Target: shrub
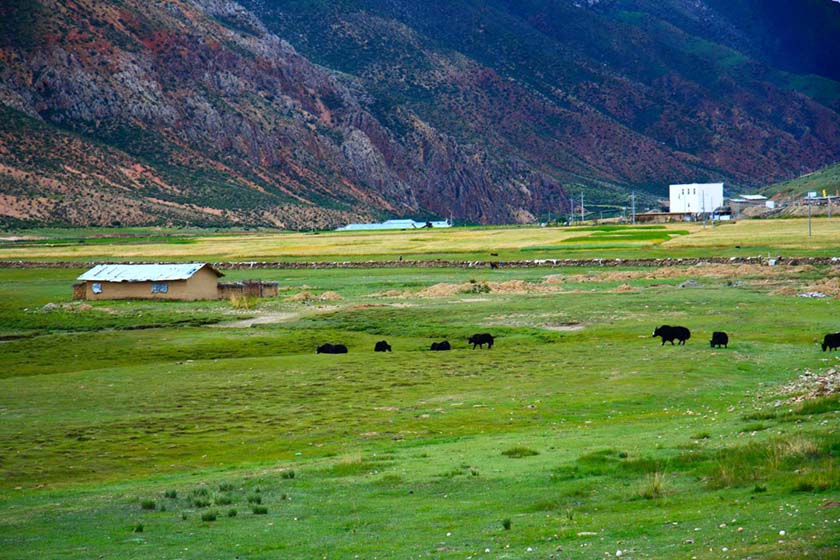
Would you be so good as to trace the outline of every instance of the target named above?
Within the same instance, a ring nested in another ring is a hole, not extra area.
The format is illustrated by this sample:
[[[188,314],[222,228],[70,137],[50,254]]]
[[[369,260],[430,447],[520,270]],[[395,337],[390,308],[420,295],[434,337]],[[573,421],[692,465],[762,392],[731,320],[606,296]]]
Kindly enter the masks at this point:
[[[164,491],[164,495],[165,497],[171,499],[177,499],[178,494],[176,490],[172,489]]]
[[[143,500],[141,503],[141,508],[144,510],[155,510],[156,508],[156,502],[152,500]]]
[[[217,505],[229,505],[233,503],[233,499],[229,496],[227,495],[217,495],[214,499],[214,503]]]
[[[200,488],[193,489],[190,494],[193,496],[196,496],[205,497],[209,496],[209,489],[206,487],[198,487]]]
[[[837,411],[840,407],[840,395],[833,395],[827,397],[806,401],[795,411],[795,414],[800,415],[805,415],[820,414]]]
[[[744,433],[762,431],[769,427],[762,423],[753,423],[743,427],[739,432]]]
[[[251,495],[247,497],[247,502],[250,504],[261,504],[262,500],[261,496],[257,495]]]
[[[280,476],[284,479],[294,479],[295,477],[295,471],[293,470],[286,470],[288,471],[283,471]]]
[[[233,490],[234,488],[233,484],[229,483],[221,483],[219,486],[219,491],[224,492],[229,492]]]
[[[268,513],[268,508],[264,506],[253,506],[252,509],[253,514],[258,515],[264,515]]]
[[[208,511],[203,513],[202,512],[201,519],[202,521],[207,522],[212,522],[217,520],[218,515],[216,511]]]
[[[710,439],[711,435],[707,432],[701,432],[691,435],[691,439],[698,440]]]
[[[194,498],[192,501],[193,506],[197,508],[205,508],[209,506],[211,502],[207,499],[201,498]]]
[[[233,518],[231,517],[236,517],[238,512],[237,511],[236,509],[231,509],[227,511],[227,516]]]
[[[229,301],[232,307],[236,309],[251,309],[257,307],[258,299],[254,297],[246,296],[239,294],[231,294]]]
[[[485,282],[477,282],[474,280],[470,280],[470,285],[465,291],[465,293],[476,294],[483,294],[490,293],[491,289],[489,285]]]
[[[665,494],[665,475],[661,472],[655,472],[648,475],[648,476],[640,491],[640,497],[647,499],[657,499]]]
[[[512,524],[511,519],[507,518],[506,518],[502,520],[502,525],[505,531],[506,530],[510,530]]]
[[[435,475],[442,478],[453,478],[457,476],[460,476],[465,474],[463,470],[459,468],[454,468],[454,469]]]
[[[510,458],[520,458],[538,455],[540,454],[538,452],[526,447],[521,446],[517,446],[506,450],[501,454]]]
[[[777,413],[774,411],[769,411],[765,412],[757,412],[741,416],[742,420],[749,421],[772,420],[777,418]]]
[[[142,523],[136,523],[132,528],[132,532],[137,533],[141,533],[144,531],[144,527]]]
[[[763,493],[767,491],[767,487],[765,485],[755,484],[753,491],[753,493]]]

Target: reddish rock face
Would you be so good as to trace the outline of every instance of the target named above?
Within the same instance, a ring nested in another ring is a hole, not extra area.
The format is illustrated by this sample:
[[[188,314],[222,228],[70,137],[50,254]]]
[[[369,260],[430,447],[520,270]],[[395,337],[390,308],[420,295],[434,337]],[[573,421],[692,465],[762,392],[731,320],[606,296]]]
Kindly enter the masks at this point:
[[[117,5],[103,0],[41,1],[0,4],[0,220],[9,223],[32,221],[84,225],[171,223],[269,225],[292,228],[323,228],[371,217],[432,214],[480,223],[516,222],[571,209],[564,183],[589,190],[592,201],[623,201],[623,187],[657,190],[671,181],[721,179],[747,185],[840,159],[840,116],[822,103],[774,84],[786,78],[768,65],[713,44],[688,57],[682,45],[695,39],[663,32],[655,13],[645,25],[623,23],[598,2],[571,8],[560,2],[530,2],[527,9],[495,0],[479,11],[461,2],[368,1],[365,12],[315,3],[284,9],[282,3],[243,2],[253,10],[222,0],[123,1]],[[724,72],[721,54],[727,54],[741,66]]]

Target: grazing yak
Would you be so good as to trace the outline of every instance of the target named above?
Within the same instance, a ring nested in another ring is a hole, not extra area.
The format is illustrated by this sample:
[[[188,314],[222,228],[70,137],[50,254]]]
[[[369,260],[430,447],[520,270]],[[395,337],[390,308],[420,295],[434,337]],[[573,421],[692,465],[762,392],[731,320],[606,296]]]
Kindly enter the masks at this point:
[[[431,344],[431,351],[447,351],[452,349],[449,342],[445,340],[441,342],[435,342]]]
[[[723,346],[724,348],[728,348],[728,337],[727,333],[723,332],[716,331],[712,333],[712,338],[709,345],[713,348]]]
[[[387,341],[383,340],[375,343],[374,352],[391,352],[392,348]]]
[[[494,341],[494,337],[488,333],[481,334],[475,334],[468,338],[468,343],[473,345],[473,350],[477,347],[483,348],[484,343],[488,345],[488,349],[492,349]]]
[[[349,352],[346,346],[342,344],[331,344],[327,343],[317,347],[317,354],[345,354]]]
[[[822,346],[822,351],[833,351],[840,348],[840,333],[834,333],[830,334],[826,334],[823,341]]]
[[[690,338],[690,330],[681,326],[673,326],[663,325],[655,329],[652,337],[661,337],[663,346],[667,341],[674,345],[674,340],[678,340],[680,345],[685,345],[685,341]]]

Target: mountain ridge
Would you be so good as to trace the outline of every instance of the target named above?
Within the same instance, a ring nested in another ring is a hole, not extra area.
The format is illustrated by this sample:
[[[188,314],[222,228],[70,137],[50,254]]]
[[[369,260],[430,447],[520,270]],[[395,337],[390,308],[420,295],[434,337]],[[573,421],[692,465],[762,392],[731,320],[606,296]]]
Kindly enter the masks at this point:
[[[773,67],[772,48],[761,62],[746,55],[767,41],[742,37],[718,2],[666,2],[674,11],[644,0],[507,2],[370,0],[359,1],[173,0],[166,2],[75,0],[67,2],[17,0],[0,7],[0,218],[4,223],[266,225],[296,229],[332,227],[350,221],[390,216],[449,217],[476,223],[525,222],[547,212],[570,211],[569,192],[585,191],[592,202],[621,204],[630,188],[653,201],[671,181],[720,179],[747,187],[816,169],[840,159],[840,93],[833,63],[813,57],[799,67],[824,74],[812,77]],[[718,44],[686,31],[709,20]],[[824,29],[840,22],[837,9],[820,24]],[[818,38],[808,41],[807,53],[820,49]],[[815,15],[825,7],[809,0]]]

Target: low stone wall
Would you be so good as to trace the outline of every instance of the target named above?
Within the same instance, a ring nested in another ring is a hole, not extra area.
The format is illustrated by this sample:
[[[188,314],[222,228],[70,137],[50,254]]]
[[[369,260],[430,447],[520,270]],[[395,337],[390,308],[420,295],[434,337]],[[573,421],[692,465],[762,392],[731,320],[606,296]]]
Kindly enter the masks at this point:
[[[216,270],[261,270],[284,269],[349,269],[384,268],[489,268],[494,266],[502,268],[573,267],[657,267],[690,266],[704,264],[730,264],[734,265],[749,264],[771,264],[783,266],[816,265],[840,265],[840,257],[760,257],[755,257],[623,259],[545,259],[504,261],[498,260],[484,261],[428,260],[375,261],[234,261],[211,263]],[[54,261],[45,262],[35,261],[0,261],[0,268],[44,268],[87,269],[99,264],[112,264],[106,262]],[[113,264],[157,264],[152,262],[113,263]]]

